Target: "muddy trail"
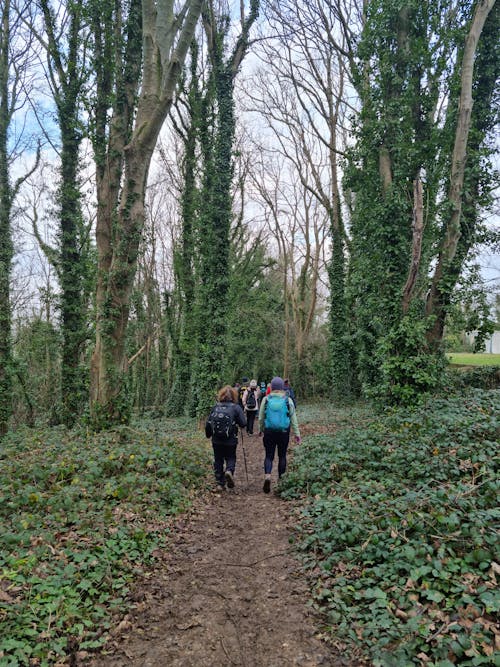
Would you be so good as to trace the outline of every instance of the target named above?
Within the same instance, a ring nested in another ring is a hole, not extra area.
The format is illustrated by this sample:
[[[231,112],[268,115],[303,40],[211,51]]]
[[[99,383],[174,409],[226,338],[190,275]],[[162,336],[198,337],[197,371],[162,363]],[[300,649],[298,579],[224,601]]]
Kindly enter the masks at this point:
[[[247,482],[241,441],[239,445],[234,489],[210,494],[200,500],[190,513],[178,521],[168,548],[160,554],[157,568],[149,578],[136,587],[128,614],[118,625],[111,640],[100,655],[84,663],[93,667],[163,667],[232,665],[246,667],[323,666],[343,667],[353,664],[320,638],[322,620],[307,606],[308,584],[290,545],[292,526],[291,506],[273,493],[263,494],[263,441],[255,435],[244,438],[248,477]],[[273,470],[273,486],[278,474]]]

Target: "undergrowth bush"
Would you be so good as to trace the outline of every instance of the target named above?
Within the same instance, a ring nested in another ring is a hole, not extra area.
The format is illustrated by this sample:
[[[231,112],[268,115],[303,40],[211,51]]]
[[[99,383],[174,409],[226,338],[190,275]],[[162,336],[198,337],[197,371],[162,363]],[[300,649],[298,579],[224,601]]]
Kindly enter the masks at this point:
[[[2,442],[0,453],[0,665],[12,667],[19,665],[50,665],[83,650],[95,648],[104,643],[113,612],[124,608],[129,584],[154,557],[154,550],[164,543],[172,517],[189,503],[195,486],[208,469],[209,455],[205,439],[185,420],[143,421],[131,427],[124,426],[98,434],[59,429],[29,430],[12,434]]]
[[[458,391],[468,388],[492,389],[500,387],[500,368],[497,366],[483,366],[466,369],[450,369],[448,372],[449,385],[453,390]]]
[[[433,400],[418,410],[396,410],[363,427],[346,429],[335,435],[309,436],[295,452],[294,460],[280,487],[284,498],[300,498],[304,506],[296,538],[313,582],[316,603],[326,612],[332,633],[361,648],[374,666],[401,667],[416,665],[447,667],[454,665],[499,665],[498,637],[495,619],[499,603],[497,579],[500,574],[498,560],[499,484],[497,467],[500,436],[500,391],[474,391],[463,397]]]

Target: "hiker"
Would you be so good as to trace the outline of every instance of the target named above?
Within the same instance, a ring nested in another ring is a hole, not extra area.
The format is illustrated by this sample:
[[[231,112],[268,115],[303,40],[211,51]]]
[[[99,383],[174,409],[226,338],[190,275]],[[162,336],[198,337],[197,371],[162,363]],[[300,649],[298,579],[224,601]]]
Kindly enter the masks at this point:
[[[258,404],[260,392],[256,380],[252,379],[247,389],[244,393],[242,399],[247,422],[247,435],[253,435],[254,422],[258,412],[259,408]]]
[[[205,433],[207,438],[212,438],[214,457],[213,467],[218,491],[224,490],[227,482],[227,488],[233,488],[236,462],[236,450],[238,442],[238,426],[246,428],[246,420],[242,409],[238,402],[238,394],[233,387],[226,385],[218,392],[216,405],[212,409],[205,425]]]
[[[248,378],[243,376],[242,381],[242,382],[239,386],[238,401],[241,407],[243,408],[243,395],[247,389],[248,387]]]
[[[290,428],[294,433],[296,442],[301,443],[300,432],[295,407],[292,399],[285,394],[284,387],[284,380],[280,377],[274,377],[271,382],[271,393],[264,397],[259,412],[259,435],[263,435],[263,442],[265,450],[263,491],[268,494],[271,489],[271,475],[276,449],[278,449],[278,477],[282,477],[286,470],[287,462],[286,458],[290,435]]]
[[[287,396],[291,398],[296,408],[297,404],[295,394],[293,389],[289,383],[289,382],[288,378],[284,378],[284,389]]]
[[[263,398],[266,394],[266,384],[263,380],[260,384],[260,388],[259,407]]]

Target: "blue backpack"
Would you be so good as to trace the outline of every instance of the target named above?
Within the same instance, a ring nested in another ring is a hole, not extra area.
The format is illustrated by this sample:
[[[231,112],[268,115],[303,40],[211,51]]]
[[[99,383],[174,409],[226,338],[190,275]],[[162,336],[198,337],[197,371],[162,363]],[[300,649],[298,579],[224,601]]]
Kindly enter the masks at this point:
[[[290,426],[290,420],[288,398],[289,397],[276,394],[269,394],[267,398],[264,425],[265,429],[272,431],[286,431]]]

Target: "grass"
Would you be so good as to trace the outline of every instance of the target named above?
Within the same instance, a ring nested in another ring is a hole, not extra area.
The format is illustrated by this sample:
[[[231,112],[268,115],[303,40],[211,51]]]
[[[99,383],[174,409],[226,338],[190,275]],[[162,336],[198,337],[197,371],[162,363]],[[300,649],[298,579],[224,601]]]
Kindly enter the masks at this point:
[[[474,353],[447,353],[447,357],[450,361],[452,365],[481,366],[500,366],[500,354]]]

